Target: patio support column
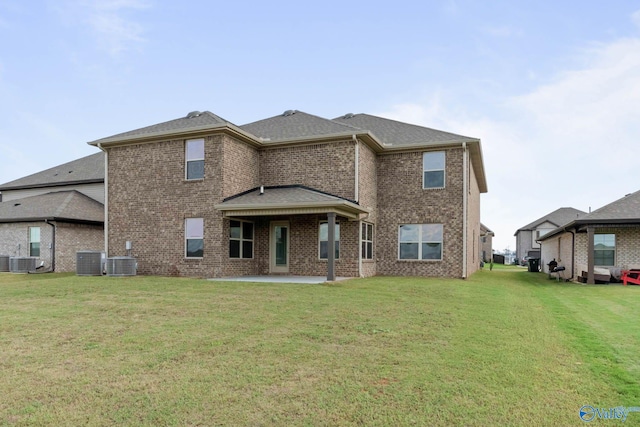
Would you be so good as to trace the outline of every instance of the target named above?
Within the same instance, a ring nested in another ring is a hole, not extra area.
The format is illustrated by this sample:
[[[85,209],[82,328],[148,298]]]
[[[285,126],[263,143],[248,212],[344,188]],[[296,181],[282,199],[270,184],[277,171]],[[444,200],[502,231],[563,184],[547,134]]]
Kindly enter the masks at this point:
[[[329,212],[327,215],[328,220],[328,224],[327,261],[328,266],[327,277],[327,281],[335,281],[336,277],[335,272],[335,236],[336,212]]]
[[[587,251],[587,270],[588,274],[587,279],[587,284],[595,284],[594,269],[594,226],[588,226],[587,229],[588,244]]]

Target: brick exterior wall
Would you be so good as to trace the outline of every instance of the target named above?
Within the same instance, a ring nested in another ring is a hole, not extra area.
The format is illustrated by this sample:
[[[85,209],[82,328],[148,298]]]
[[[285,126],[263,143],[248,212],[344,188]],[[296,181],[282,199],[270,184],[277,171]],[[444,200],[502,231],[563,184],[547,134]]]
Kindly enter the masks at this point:
[[[103,250],[104,242],[104,231],[102,226],[56,222],[55,247],[55,272],[76,272],[76,253],[80,250]],[[53,250],[52,246],[53,228],[43,221],[38,222],[0,224],[0,255],[18,256],[29,257],[29,227],[40,227],[40,255],[35,262],[38,267],[44,261],[44,269],[51,268]],[[18,255],[18,244],[20,244],[20,252]]]
[[[99,225],[73,224],[56,222],[56,251],[55,270],[59,272],[76,272],[77,252],[86,250],[99,251],[104,251],[104,227]]]
[[[243,275],[269,274],[269,236],[271,221],[290,221],[290,275],[327,275],[327,262],[318,258],[318,241],[319,223],[326,220],[326,215],[304,215],[240,218],[254,223],[254,259],[229,259],[229,220],[212,207],[225,198],[259,186],[300,184],[352,200],[356,199],[355,180],[356,143],[358,146],[358,203],[371,212],[366,221],[374,224],[374,261],[359,260],[361,222],[338,217],[341,229],[340,259],[336,261],[336,275],[351,277],[381,274],[392,275],[461,277],[463,269],[463,153],[462,148],[446,149],[446,189],[422,190],[422,152],[377,155],[364,143],[351,141],[273,148],[256,149],[225,134],[205,135],[205,179],[189,181],[185,179],[185,139],[164,140],[150,143],[109,148],[108,170],[109,182],[109,256],[125,256],[125,241],[132,241],[132,255],[138,259],[138,273],[175,276],[216,277]],[[398,228],[400,224],[417,224],[436,223],[444,225],[443,261],[398,261]],[[467,268],[470,275],[479,265],[479,189],[469,165],[470,181],[468,200]],[[204,218],[204,255],[202,259],[185,259],[185,218]]]
[[[560,234],[542,242],[541,249],[541,257],[540,261],[541,269],[544,273],[549,273],[548,263],[555,259],[559,266],[564,266],[566,270],[562,276],[569,279],[573,270],[576,275],[580,273],[574,271],[573,246],[573,234],[568,232]]]
[[[382,155],[378,157],[378,206],[376,255],[378,275],[462,277],[463,228],[463,157],[461,148],[446,150],[446,180],[444,189],[422,189],[422,152],[413,152]],[[439,261],[398,260],[398,232],[400,224],[428,224],[426,223],[443,224],[443,259]]]
[[[616,243],[615,266],[624,269],[640,265],[640,227],[617,227],[613,228],[596,228],[595,234],[615,234],[616,238]],[[576,247],[575,258],[576,266],[587,266],[587,257],[588,239],[586,233],[576,233]],[[576,267],[576,275],[580,274]]]
[[[378,190],[377,167],[377,156],[370,148],[359,141],[359,165],[358,169],[359,197],[359,202],[361,206],[370,211],[369,215],[364,221],[373,224],[374,229],[373,252],[374,260],[362,260],[360,272],[361,276],[366,277],[376,276],[377,272],[376,263],[376,256],[377,234],[376,225],[378,214]]]
[[[260,184],[267,186],[300,184],[351,200],[355,199],[355,145],[353,141],[349,140],[344,142],[307,145],[260,150]]]

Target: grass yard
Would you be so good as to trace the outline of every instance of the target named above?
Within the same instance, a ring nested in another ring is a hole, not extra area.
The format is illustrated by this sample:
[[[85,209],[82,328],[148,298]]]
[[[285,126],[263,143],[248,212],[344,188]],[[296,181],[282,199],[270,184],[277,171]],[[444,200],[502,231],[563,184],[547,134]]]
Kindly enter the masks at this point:
[[[180,425],[302,426],[343,425],[389,426],[456,425],[584,425],[578,413],[583,404],[601,408],[640,406],[640,287],[606,286],[559,283],[517,267],[495,266],[493,271],[482,270],[467,280],[374,277],[324,285],[256,284],[153,277],[114,278],[51,274],[33,275],[0,274],[0,425]],[[624,425],[640,425],[640,413],[630,413]],[[595,419],[593,424],[608,425],[622,421]]]

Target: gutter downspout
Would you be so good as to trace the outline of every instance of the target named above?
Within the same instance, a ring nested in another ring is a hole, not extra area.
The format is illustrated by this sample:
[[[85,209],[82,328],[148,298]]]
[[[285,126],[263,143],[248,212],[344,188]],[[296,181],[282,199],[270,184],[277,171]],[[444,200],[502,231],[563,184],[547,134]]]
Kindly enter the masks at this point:
[[[109,232],[108,223],[108,185],[108,154],[107,150],[103,148],[101,143],[98,143],[97,146],[100,150],[104,152],[105,158],[104,173],[105,171],[104,184],[104,250],[107,257],[109,253],[108,242],[108,230]]]
[[[355,144],[355,176],[354,195],[354,199],[358,204],[359,200],[359,144],[356,136],[355,133],[352,137],[352,138]]]
[[[55,270],[55,259],[56,247],[55,243],[56,239],[56,225],[50,222],[49,223],[49,219],[44,222],[52,227],[52,231],[51,252],[51,267],[50,272],[54,272]]]
[[[467,268],[468,270],[467,261],[467,235],[468,221],[467,214],[468,192],[468,170],[467,162],[468,164],[467,153],[468,155],[467,149],[466,142],[462,142],[463,156],[463,231],[463,241],[462,278],[465,279],[467,278]]]
[[[352,138],[355,144],[354,153],[355,151],[355,161],[354,168],[355,172],[354,193],[354,201],[359,204],[359,143],[355,134],[353,134]],[[359,241],[358,248],[359,246],[358,254],[359,252],[358,261],[358,273],[359,277],[363,277],[362,264],[362,246],[360,242],[362,242],[362,221],[358,221],[359,227]]]

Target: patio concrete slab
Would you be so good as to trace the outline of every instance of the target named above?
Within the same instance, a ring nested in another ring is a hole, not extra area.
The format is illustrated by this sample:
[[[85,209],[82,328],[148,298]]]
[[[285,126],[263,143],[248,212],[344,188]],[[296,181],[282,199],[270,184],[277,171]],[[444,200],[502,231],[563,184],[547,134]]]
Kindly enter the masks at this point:
[[[327,282],[326,276],[238,276],[236,277],[228,277],[208,279],[212,281],[227,281],[250,282],[277,283],[313,284],[319,284]],[[349,277],[337,277],[335,281],[339,281],[349,279]]]

